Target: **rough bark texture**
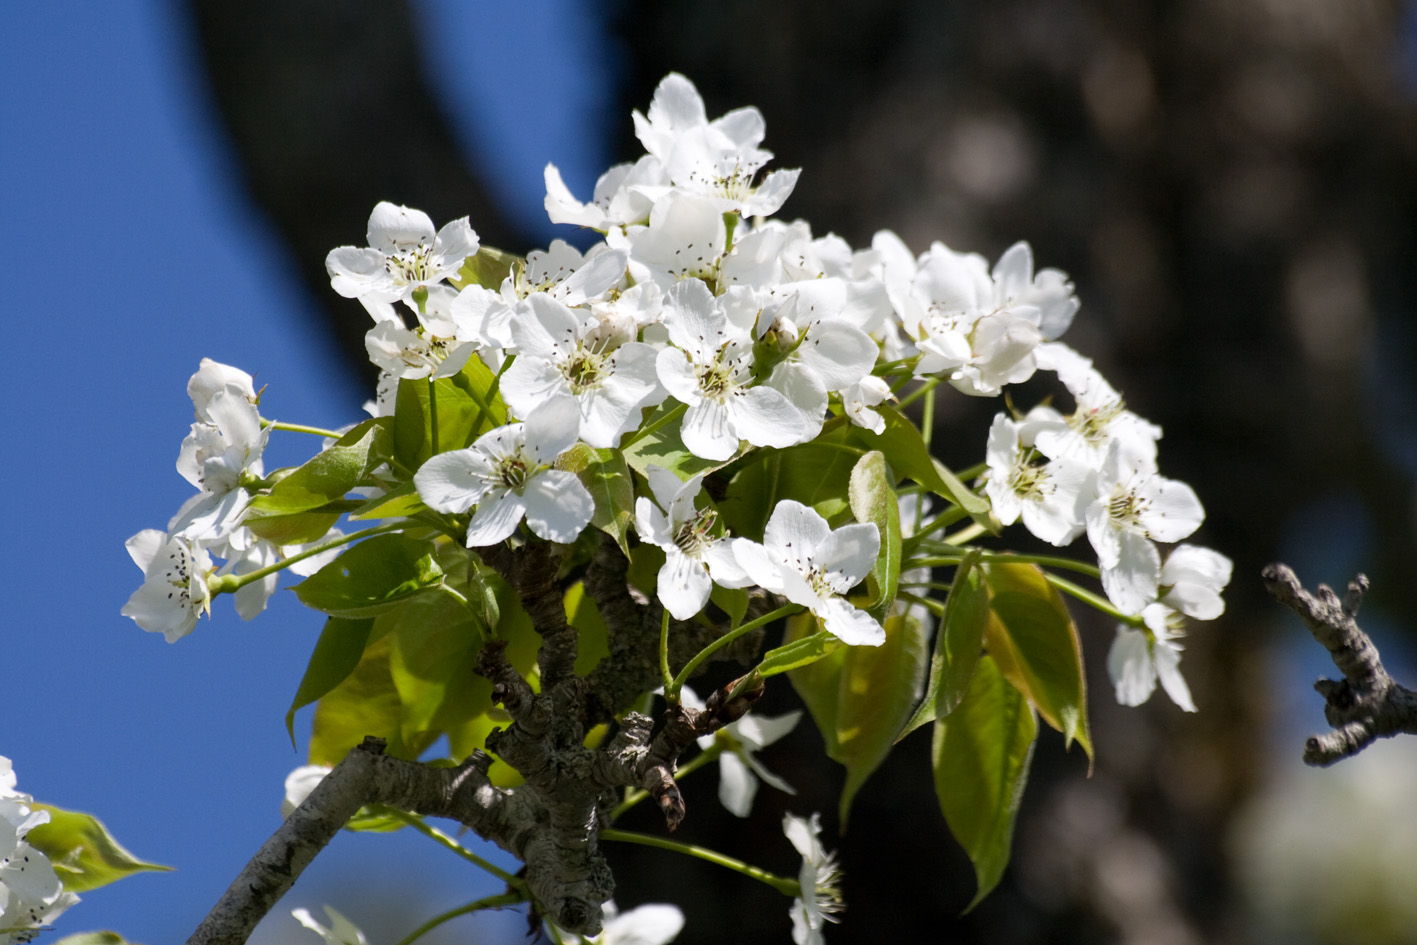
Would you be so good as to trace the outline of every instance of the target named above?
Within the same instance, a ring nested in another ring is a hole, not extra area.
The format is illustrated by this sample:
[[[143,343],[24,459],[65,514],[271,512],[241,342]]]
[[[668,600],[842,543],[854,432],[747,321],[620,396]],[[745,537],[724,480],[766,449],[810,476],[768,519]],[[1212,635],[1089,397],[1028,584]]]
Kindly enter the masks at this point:
[[[658,726],[638,712],[626,715],[613,739],[600,748],[585,748],[587,720],[612,698],[573,672],[579,638],[566,619],[558,557],[551,543],[536,542],[519,547],[495,546],[481,555],[517,592],[543,641],[539,656],[541,691],[537,693],[508,660],[501,641],[490,641],[481,654],[477,671],[493,683],[492,700],[505,708],[513,724],[488,734],[486,747],[522,775],[525,783],[509,790],[496,787],[487,778],[488,758],[479,751],[457,768],[430,767],[384,755],[382,740],[370,739],[347,755],[257,854],[191,938],[188,945],[223,945],[241,942],[340,828],[365,804],[382,804],[421,815],[451,818],[523,860],[532,906],[562,929],[584,935],[597,935],[602,928],[601,907],[612,895],[615,881],[599,847],[599,833],[619,799],[616,788],[642,788],[656,801],[670,831],[682,823],[687,809],[674,777],[678,756],[699,738],[742,716],[761,689],[727,701],[726,691],[714,692],[704,710],[671,705]],[[640,630],[658,610],[645,603],[606,615],[613,650],[626,635],[642,644]],[[652,669],[637,666],[634,680],[624,673],[603,678],[644,693],[660,678],[657,661]],[[622,566],[614,578],[600,577],[600,592],[632,600]]]
[[[1318,642],[1326,647],[1344,678],[1340,680],[1319,679],[1313,688],[1325,698],[1325,717],[1334,730],[1306,740],[1303,760],[1312,765],[1328,765],[1359,752],[1377,738],[1417,733],[1417,694],[1395,682],[1384,668],[1377,648],[1356,622],[1357,612],[1368,589],[1368,579],[1362,574],[1352,579],[1342,600],[1329,586],[1320,583],[1314,593],[1305,590],[1294,573],[1287,565],[1276,563],[1265,567],[1263,577],[1271,596],[1297,613]]]

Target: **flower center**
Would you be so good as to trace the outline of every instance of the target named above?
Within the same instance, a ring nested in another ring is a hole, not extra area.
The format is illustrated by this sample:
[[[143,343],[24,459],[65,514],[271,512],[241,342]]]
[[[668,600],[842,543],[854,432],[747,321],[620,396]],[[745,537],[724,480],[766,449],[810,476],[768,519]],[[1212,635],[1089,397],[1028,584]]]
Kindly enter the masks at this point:
[[[500,458],[497,463],[494,472],[494,480],[503,486],[514,491],[518,491],[523,488],[536,471],[536,465],[528,460],[522,452],[518,451]]]
[[[713,543],[711,532],[718,518],[717,512],[712,509],[697,510],[694,516],[682,523],[676,531],[673,539],[676,546],[686,555],[692,558],[700,557]]]
[[[431,245],[420,242],[419,246],[386,257],[386,269],[397,285],[410,285],[426,281],[430,278],[432,271],[431,260],[433,249]]]
[[[605,369],[603,356],[579,345],[575,354],[562,365],[561,371],[572,393],[577,395],[600,387],[608,373]]]
[[[1081,407],[1067,418],[1068,425],[1089,443],[1096,445],[1104,442],[1109,438],[1108,428],[1117,417],[1124,412],[1125,406],[1120,398],[1095,407],[1085,409]]]

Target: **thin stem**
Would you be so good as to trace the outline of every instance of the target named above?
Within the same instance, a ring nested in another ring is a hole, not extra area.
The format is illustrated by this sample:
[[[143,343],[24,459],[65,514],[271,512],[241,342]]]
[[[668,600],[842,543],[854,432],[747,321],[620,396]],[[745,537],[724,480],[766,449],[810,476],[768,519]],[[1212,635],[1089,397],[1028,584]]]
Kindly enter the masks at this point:
[[[270,421],[262,419],[261,423],[262,427],[277,431],[283,431],[309,434],[338,440],[345,434],[338,432],[316,427],[277,421]]]
[[[668,655],[668,644],[670,620],[670,614],[667,608],[662,608],[661,628],[659,646],[659,657],[662,682],[666,699],[672,703],[678,703],[678,687],[674,686],[674,680],[669,668]]]
[[[520,892],[525,896],[528,892],[525,881],[493,864],[474,853],[440,830],[426,823],[422,817],[394,808],[381,806],[379,811],[403,822],[447,849],[477,866]]]
[[[1106,599],[1065,579],[1048,572],[1043,572],[1045,578],[1051,585],[1088,605],[1133,627],[1143,627],[1144,623],[1140,615],[1125,615]]]
[[[904,397],[899,400],[900,409],[904,410],[909,404],[931,392],[939,385],[939,379],[935,377],[930,377],[922,382],[921,386]],[[926,433],[922,430],[922,436]]]
[[[427,380],[428,385],[430,438],[430,455],[436,455],[440,452],[439,443],[439,430],[437,404],[436,381],[430,374]]]
[[[666,697],[676,701],[680,690],[692,673],[696,669],[713,653],[749,632],[783,617],[799,612],[803,609],[799,604],[787,604],[769,613],[731,630],[708,645],[689,661],[666,689]]]
[[[923,407],[921,427],[922,439],[927,452],[930,450],[933,435],[936,398],[935,394],[936,386],[931,384]]]
[[[517,905],[525,901],[518,893],[502,893],[474,901],[436,916],[419,926],[408,935],[398,941],[395,945],[409,945],[431,930],[459,916],[471,914],[484,909],[500,908],[504,906]]]
[[[611,828],[601,830],[601,839],[633,843],[660,848],[696,857],[732,870],[769,885],[785,895],[795,897],[802,895],[801,885],[798,880],[777,875],[705,847],[681,843],[657,836],[619,830]]]
[[[942,541],[948,545],[961,546],[980,535],[985,533],[985,527],[977,522],[973,522],[952,535],[944,537]]]
[[[265,567],[243,574],[212,575],[208,582],[209,588],[213,594],[232,593],[247,585],[283,570],[300,561],[328,551],[372,536],[402,530],[408,526],[404,521],[397,521],[392,523],[358,531],[306,549]]]
[[[942,618],[945,611],[945,605],[941,602],[905,591],[899,591],[898,597],[916,605],[922,606],[929,610],[932,614],[938,618]]]
[[[632,434],[622,442],[620,448],[622,452],[634,443],[676,419],[686,411],[687,405],[683,403],[679,403],[658,419]]]

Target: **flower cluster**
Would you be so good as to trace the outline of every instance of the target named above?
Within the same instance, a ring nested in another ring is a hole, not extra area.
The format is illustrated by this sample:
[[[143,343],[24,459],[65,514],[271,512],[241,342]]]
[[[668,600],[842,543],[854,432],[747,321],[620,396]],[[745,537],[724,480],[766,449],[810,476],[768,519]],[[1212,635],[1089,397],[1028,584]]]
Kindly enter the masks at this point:
[[[1020,521],[1039,539],[1063,547],[1085,532],[1097,557],[1103,589],[1118,612],[1140,618],[1119,628],[1107,663],[1121,704],[1137,705],[1149,699],[1159,678],[1167,694],[1183,709],[1195,711],[1189,690],[1178,670],[1182,618],[1214,619],[1224,611],[1221,593],[1231,575],[1231,561],[1216,551],[1183,543],[1170,550],[1164,561],[1158,543],[1175,543],[1192,535],[1205,516],[1200,502],[1188,484],[1161,476],[1157,464],[1157,443],[1162,431],[1126,408],[1121,396],[1085,358],[1059,343],[1041,345],[1036,354],[1040,366],[1054,371],[1075,402],[1074,411],[1065,415],[1052,406],[1040,406],[1017,418],[1001,412],[995,417],[988,437],[986,492],[1001,523]]]
[[[199,491],[182,505],[165,530],[145,529],[125,543],[131,558],[144,573],[144,582],[121,609],[145,630],[160,633],[171,643],[191,632],[201,614],[210,614],[211,599],[223,576],[254,576],[234,591],[236,609],[246,621],[261,613],[277,584],[276,571],[281,562],[307,550],[299,546],[281,546],[259,537],[241,524],[255,492],[264,485],[262,457],[271,429],[258,413],[259,398],[250,374],[205,358],[187,385],[196,418],[180,448],[176,469]],[[297,574],[311,574],[330,559],[332,554],[303,556],[289,566]],[[214,563],[213,556],[226,560],[222,566]]]
[[[16,790],[16,780],[10,759],[0,756],[0,945],[28,942],[54,919],[80,899],[76,894],[63,890],[62,884],[48,858],[25,840],[31,829],[50,820],[48,811],[32,810],[33,798]]]

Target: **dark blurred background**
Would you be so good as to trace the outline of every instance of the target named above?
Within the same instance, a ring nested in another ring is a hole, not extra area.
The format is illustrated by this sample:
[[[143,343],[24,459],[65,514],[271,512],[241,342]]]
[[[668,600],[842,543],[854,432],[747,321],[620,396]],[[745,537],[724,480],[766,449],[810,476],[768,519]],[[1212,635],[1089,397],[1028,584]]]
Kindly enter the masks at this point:
[[[1257,574],[1268,560],[1287,559],[1306,582],[1343,583],[1358,569],[1373,579],[1365,616],[1399,675],[1408,667],[1417,437],[1417,227],[1417,30],[1410,5],[1389,0],[996,0],[992,3],[610,0],[583,4],[552,28],[589,32],[569,45],[597,44],[584,123],[566,131],[564,152],[614,163],[639,155],[629,118],[671,69],[696,82],[712,116],[751,103],[765,114],[774,166],[804,168],[782,216],[866,246],[876,229],[892,228],[918,253],[934,239],[993,258],[1018,238],[1031,242],[1038,264],[1067,270],[1084,305],[1065,340],[1094,360],[1136,411],[1163,426],[1162,472],[1193,484],[1209,511],[1198,539],[1236,563],[1224,619],[1192,628],[1182,666],[1201,712],[1187,716],[1158,694],[1141,710],[1118,709],[1102,664],[1114,629],[1078,609],[1090,675],[1096,768],[1042,732],[1005,883],[968,916],[974,880],[932,800],[926,734],[910,737],[864,788],[840,845],[849,908],[828,942],[1142,943],[1417,941],[1417,845],[1403,801],[1417,783],[1413,748],[1389,742],[1330,772],[1296,766],[1305,733],[1324,724],[1308,682],[1325,670],[1323,652],[1263,595]],[[332,246],[361,242],[369,210],[381,198],[422,208],[440,223],[466,213],[485,243],[521,252],[570,235],[533,212],[540,194],[513,195],[488,165],[498,141],[475,117],[510,95],[494,76],[471,88],[446,57],[481,57],[515,16],[488,30],[476,4],[290,0],[187,0],[173,8],[190,33],[190,81],[215,118],[230,180],[259,210],[307,311],[340,358],[355,402],[372,389],[359,306],[332,293],[322,262]],[[676,901],[689,917],[681,942],[787,940],[786,900],[731,873],[648,849],[613,847],[620,905]],[[764,788],[746,823],[721,812],[710,773],[689,785],[690,818],[680,834],[786,871],[795,867],[779,832],[782,812],[821,810],[831,836],[841,772],[822,768],[819,738],[807,723],[763,758],[800,790],[795,799]],[[997,401],[942,397],[935,441],[951,466],[976,463]],[[500,135],[547,127],[534,101],[503,115]],[[786,712],[796,697],[777,685],[764,711]],[[643,811],[628,826],[659,829]],[[594,173],[571,186],[587,198]]]

